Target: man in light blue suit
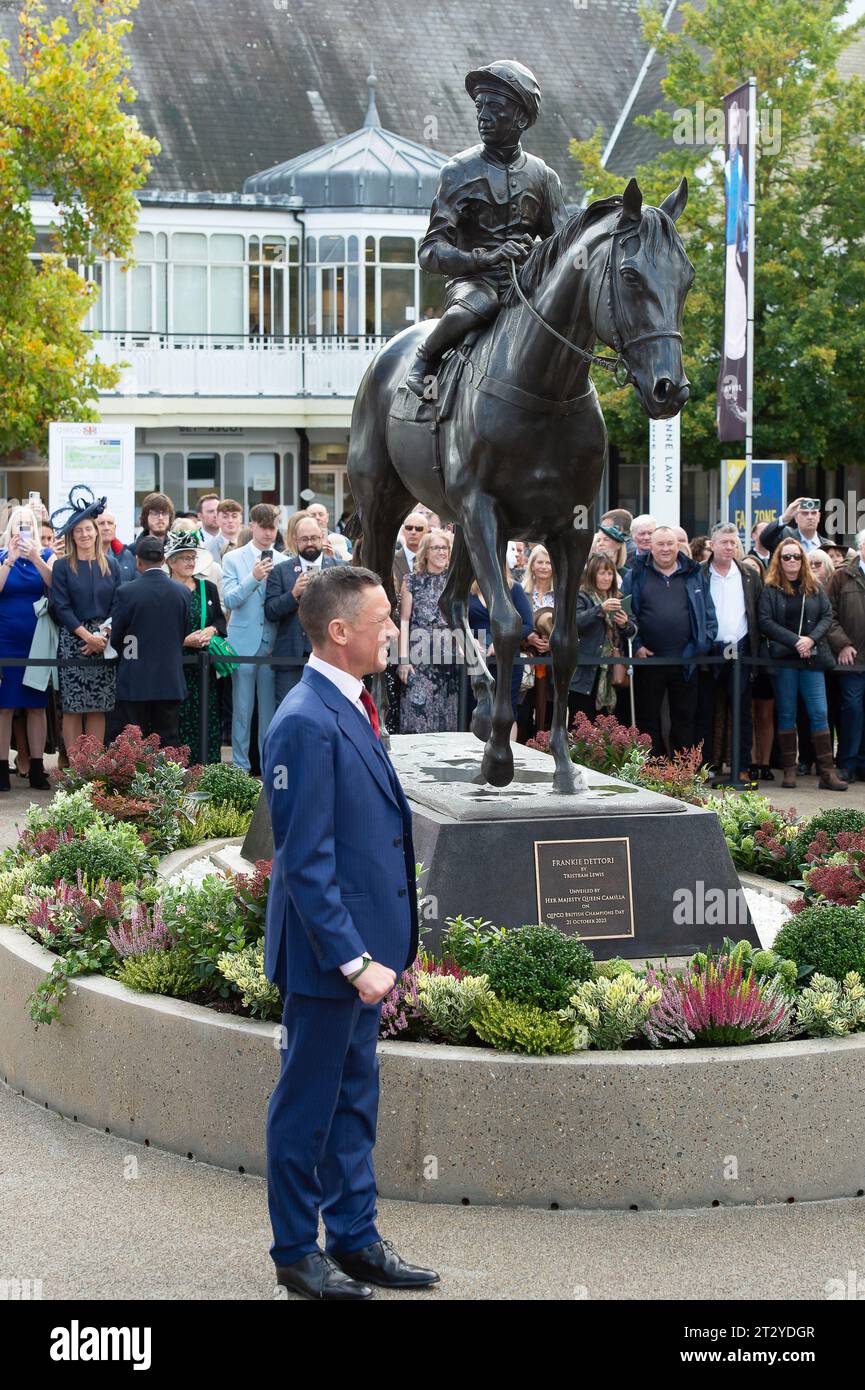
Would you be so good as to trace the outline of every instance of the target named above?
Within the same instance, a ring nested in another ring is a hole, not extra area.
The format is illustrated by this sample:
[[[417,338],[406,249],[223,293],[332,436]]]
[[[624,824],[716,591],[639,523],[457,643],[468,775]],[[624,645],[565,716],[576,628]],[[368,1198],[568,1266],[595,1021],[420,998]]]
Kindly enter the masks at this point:
[[[261,502],[250,511],[251,541],[243,546],[224,555],[223,584],[224,603],[229,612],[228,638],[237,653],[244,655],[267,655],[272,651],[276,626],[266,618],[264,607],[267,578],[274,566],[286,562],[287,556],[273,550],[278,528],[278,508]],[[268,664],[240,664],[233,674],[232,762],[247,772],[250,768],[249,747],[251,725],[256,694],[258,698],[258,734],[259,752],[263,759],[264,738],[275,711],[275,686],[273,670]]]
[[[439,1281],[434,1271],[410,1265],[378,1234],[373,1160],[378,1106],[377,1043],[381,1003],[417,953],[418,928],[411,812],[379,737],[377,708],[362,683],[362,675],[386,669],[389,642],[396,636],[388,597],[377,575],[361,567],[337,566],[312,579],[300,598],[299,619],[313,646],[301,679],[281,703],[267,736],[263,769],[273,828],[274,856],[266,923],[265,970],[283,999],[281,1075],[270,1101],[267,1132],[269,1205],[274,1236],[271,1252],[280,1284],[308,1298],[345,1301],[371,1298],[373,1284],[393,1288],[424,1287]],[[326,1254],[317,1245],[320,1215],[326,1230]]]

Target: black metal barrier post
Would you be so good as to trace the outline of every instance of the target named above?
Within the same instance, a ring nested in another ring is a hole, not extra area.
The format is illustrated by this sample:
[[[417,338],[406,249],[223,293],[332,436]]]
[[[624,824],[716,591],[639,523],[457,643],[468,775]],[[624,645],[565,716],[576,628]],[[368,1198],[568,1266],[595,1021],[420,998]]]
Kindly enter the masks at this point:
[[[738,785],[741,772],[741,710],[742,676],[737,643],[731,643],[731,654],[732,666],[730,682],[732,709],[730,764],[731,768],[731,781],[734,786]]]
[[[210,653],[204,648],[198,655],[198,664],[200,688],[199,753],[199,759],[202,766],[207,766],[209,751],[209,694],[210,672]]]

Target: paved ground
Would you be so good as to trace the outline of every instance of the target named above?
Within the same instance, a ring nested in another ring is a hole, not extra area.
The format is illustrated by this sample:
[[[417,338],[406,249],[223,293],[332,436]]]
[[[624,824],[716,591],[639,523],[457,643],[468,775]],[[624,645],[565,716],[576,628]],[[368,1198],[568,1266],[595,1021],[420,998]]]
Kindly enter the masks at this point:
[[[273,1297],[265,1184],[262,1180],[196,1164],[84,1128],[37,1107],[0,1085],[0,1279],[41,1279],[43,1299],[265,1299]],[[865,1204],[865,1200],[686,1212],[583,1212],[381,1203],[381,1229],[404,1252],[439,1269],[444,1278],[436,1291],[401,1295],[413,1299],[759,1299],[825,1300],[829,1280],[848,1282],[848,1271],[857,1271],[865,1292]]]
[[[266,1299],[273,1296],[265,1186],[262,1180],[194,1163],[91,1130],[39,1108],[0,1084],[0,1279],[40,1279],[44,1299]],[[620,1300],[624,1299],[815,1300],[852,1285],[865,1291],[865,1204],[865,1200],[660,1213],[558,1211],[381,1203],[381,1229],[404,1252],[439,1269],[444,1279],[439,1289],[403,1298],[486,1300],[514,1298]],[[814,779],[805,779],[795,794],[769,788],[775,800],[806,813],[828,803],[865,805],[865,783],[843,796],[817,792]],[[0,843],[10,843],[32,797],[25,783],[13,780],[13,791],[0,799]]]

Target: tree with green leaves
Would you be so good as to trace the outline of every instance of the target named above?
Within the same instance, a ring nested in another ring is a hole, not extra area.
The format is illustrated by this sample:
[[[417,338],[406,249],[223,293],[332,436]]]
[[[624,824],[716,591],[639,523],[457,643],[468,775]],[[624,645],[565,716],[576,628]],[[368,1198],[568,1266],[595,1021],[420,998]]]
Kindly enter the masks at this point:
[[[142,133],[135,118],[124,109],[136,97],[127,75],[129,61],[122,42],[138,0],[73,0],[71,18],[48,18],[43,0],[20,0],[18,54],[12,55],[9,44],[0,44],[0,452],[32,446],[44,451],[50,421],[99,419],[92,403],[98,392],[115,386],[119,372],[93,360],[82,324],[98,290],[78,273],[76,266],[106,255],[130,259],[138,214],[136,191],[146,180],[159,144]],[[33,261],[34,231],[31,198],[50,195],[58,211],[52,227],[53,252]]]
[[[690,183],[689,203],[678,225],[697,276],[686,306],[684,328],[685,368],[693,388],[682,418],[682,458],[711,468],[737,448],[717,441],[715,407],[723,319],[724,255],[723,96],[751,77],[756,78],[759,134],[756,173],[754,456],[834,467],[861,464],[865,417],[862,364],[865,359],[865,221],[861,203],[865,178],[865,84],[860,78],[844,79],[836,73],[839,56],[865,23],[838,28],[848,0],[707,0],[702,11],[684,4],[680,33],[665,32],[658,10],[643,9],[644,34],[668,61],[662,86],[667,106],[637,121],[664,141],[661,153],[635,171],[646,201],[658,205],[684,174]],[[641,461],[647,455],[647,420],[630,389],[621,390],[608,380],[598,382],[611,437],[628,460]],[[621,192],[625,182],[602,167],[600,133],[570,145],[590,199]]]

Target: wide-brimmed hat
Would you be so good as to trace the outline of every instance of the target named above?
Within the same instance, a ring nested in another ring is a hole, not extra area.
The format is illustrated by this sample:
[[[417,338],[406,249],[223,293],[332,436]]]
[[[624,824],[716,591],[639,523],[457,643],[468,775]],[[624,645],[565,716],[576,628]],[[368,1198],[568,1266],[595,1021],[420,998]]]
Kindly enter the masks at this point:
[[[181,553],[194,552],[203,546],[203,536],[201,530],[195,529],[188,531],[172,530],[168,532],[165,547],[165,557],[166,561]]]
[[[553,627],[555,615],[555,611],[554,607],[546,606],[538,609],[535,613],[533,621],[534,629],[538,634],[548,639]]]
[[[95,520],[107,507],[107,497],[96,498],[91,488],[86,485],[76,485],[70,491],[67,504],[55,510],[50,517],[51,524],[57,536],[68,536],[77,525],[86,520]]]

